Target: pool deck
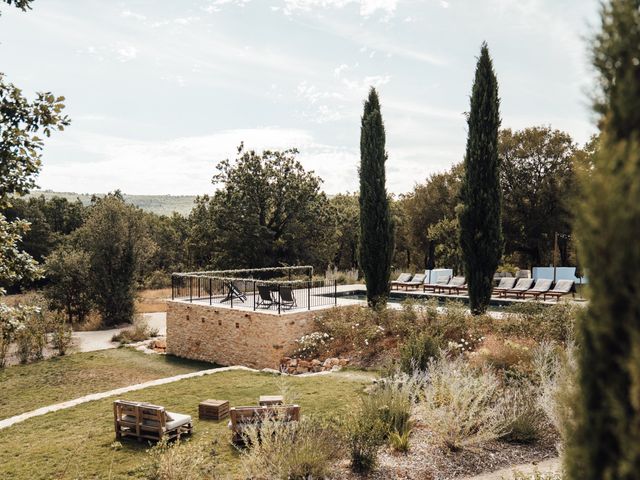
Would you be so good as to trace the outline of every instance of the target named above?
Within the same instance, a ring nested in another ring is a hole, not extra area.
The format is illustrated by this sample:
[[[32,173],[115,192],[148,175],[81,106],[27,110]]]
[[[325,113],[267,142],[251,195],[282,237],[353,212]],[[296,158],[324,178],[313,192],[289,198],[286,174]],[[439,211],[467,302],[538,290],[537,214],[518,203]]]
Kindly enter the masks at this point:
[[[338,306],[364,305],[366,300],[354,298],[345,298],[346,295],[366,295],[366,290],[364,284],[351,284],[349,285],[338,285],[334,292],[329,292],[327,287],[323,287],[308,289],[298,289],[293,291],[298,306],[288,309],[282,308],[279,313],[277,307],[265,308],[257,306],[258,297],[251,292],[246,292],[246,299],[243,303],[239,300],[234,300],[232,308],[230,302],[221,302],[222,297],[195,298],[191,301],[187,298],[174,298],[175,302],[187,303],[243,311],[258,311],[262,313],[277,315],[285,315],[299,313],[306,310],[313,311],[319,311]],[[401,308],[401,304],[393,301],[406,299],[425,300],[435,299],[442,303],[449,301],[455,301],[468,302],[468,296],[427,292],[418,289],[400,290],[393,289],[390,295],[391,300],[388,305],[392,308]],[[536,302],[548,305],[556,304],[556,300],[538,301],[530,299],[500,298],[493,296],[490,306],[499,307],[504,307],[516,304]],[[579,301],[567,295],[565,301],[577,302]],[[335,292],[337,298],[332,298]]]

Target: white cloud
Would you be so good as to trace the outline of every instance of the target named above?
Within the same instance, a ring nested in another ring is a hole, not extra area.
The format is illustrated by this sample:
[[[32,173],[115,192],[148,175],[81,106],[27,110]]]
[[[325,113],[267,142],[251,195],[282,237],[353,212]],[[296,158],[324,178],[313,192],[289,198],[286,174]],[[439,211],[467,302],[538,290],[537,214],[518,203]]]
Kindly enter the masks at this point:
[[[69,171],[74,171],[73,178],[77,190],[100,193],[120,189],[127,193],[154,194],[170,192],[174,194],[201,194],[213,191],[210,180],[214,173],[216,163],[226,158],[235,158],[237,146],[243,141],[246,148],[261,151],[265,149],[282,149],[295,147],[300,150],[299,158],[307,170],[313,170],[326,181],[325,188],[332,193],[354,188],[356,184],[356,152],[349,149],[316,142],[310,132],[304,130],[273,127],[221,131],[209,135],[168,139],[161,141],[143,141],[73,130],[51,140],[48,148],[52,151],[72,144],[81,156],[77,161],[67,159],[62,164],[46,160],[39,183],[42,188],[69,191]],[[86,158],[93,159],[87,163]]]
[[[129,45],[117,49],[118,59],[122,62],[127,62],[132,60],[137,57],[138,51],[136,47]]]
[[[399,0],[284,0],[285,6],[283,10],[284,14],[291,14],[297,11],[310,11],[314,9],[325,8],[343,8],[352,4],[357,5],[361,16],[368,17],[377,13],[383,13],[387,18],[393,16],[396,10],[397,6]]]
[[[138,13],[133,12],[129,10],[123,10],[120,16],[127,17],[142,21],[144,21],[148,18],[146,16]]]

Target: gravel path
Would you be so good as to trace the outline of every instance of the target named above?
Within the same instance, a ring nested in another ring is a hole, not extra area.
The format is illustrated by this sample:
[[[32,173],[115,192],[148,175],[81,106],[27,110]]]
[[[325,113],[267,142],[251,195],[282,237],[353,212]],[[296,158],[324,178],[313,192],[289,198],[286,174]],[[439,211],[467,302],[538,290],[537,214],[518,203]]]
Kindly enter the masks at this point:
[[[118,333],[124,329],[119,329],[73,332],[74,346],[74,351],[81,352],[86,352],[102,350],[113,348],[117,348],[120,344],[110,341],[114,334]],[[146,313],[142,315],[150,327],[158,330],[158,335],[162,336],[166,335],[166,312],[158,312],[156,313]]]
[[[533,474],[536,470],[542,473],[560,473],[561,469],[561,463],[559,458],[553,458],[536,463],[531,463],[513,466],[493,472],[483,474],[476,476],[463,478],[460,480],[508,480],[513,479],[513,475],[515,471],[527,474]]]

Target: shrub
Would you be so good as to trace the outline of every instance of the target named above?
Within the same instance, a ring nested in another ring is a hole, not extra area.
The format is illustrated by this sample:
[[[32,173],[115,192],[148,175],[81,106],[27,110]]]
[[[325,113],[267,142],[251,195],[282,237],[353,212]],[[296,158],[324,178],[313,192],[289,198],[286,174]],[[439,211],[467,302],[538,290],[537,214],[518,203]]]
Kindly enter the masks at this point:
[[[170,445],[164,438],[148,451],[150,462],[146,468],[145,477],[149,480],[208,480],[215,477],[217,466],[215,444],[211,445],[193,445],[189,442],[176,441]]]
[[[14,338],[17,348],[17,352],[20,363],[27,363],[36,360],[41,360],[44,356],[44,349],[47,344],[47,325],[45,315],[41,307],[33,305],[20,305],[14,309],[17,325],[14,332]]]
[[[410,418],[415,401],[425,377],[419,373],[412,375],[397,374],[392,377],[384,379],[366,396],[362,400],[362,407],[368,414],[377,415],[382,423],[384,430],[384,437],[387,438],[393,432],[403,434],[410,429]]]
[[[112,340],[114,342],[118,342],[124,345],[125,344],[133,343],[143,341],[156,336],[158,333],[157,329],[151,328],[143,317],[136,317],[132,326],[122,330],[118,333],[113,335]]]
[[[533,342],[515,339],[504,339],[491,335],[483,339],[481,345],[472,356],[472,363],[482,366],[489,366],[495,369],[501,373],[507,381],[517,381],[528,378],[532,372]]]
[[[60,356],[64,356],[73,342],[72,335],[73,331],[68,324],[65,317],[58,313],[52,313],[48,321],[49,330],[51,331],[51,340],[53,348],[57,351]]]
[[[333,339],[328,333],[316,332],[312,332],[312,333],[304,335],[296,340],[298,346],[294,353],[294,356],[305,358],[309,358],[309,359],[318,357],[326,347],[327,343]]]
[[[392,448],[397,451],[402,452],[407,452],[409,449],[409,437],[412,429],[408,429],[403,433],[391,432],[389,436],[389,443]]]
[[[507,432],[503,437],[504,440],[514,443],[531,443],[535,441],[540,437],[541,431],[544,425],[544,414],[537,403],[536,392],[532,389],[520,389],[510,391],[505,394],[505,411]]]
[[[452,450],[457,450],[499,438],[508,432],[504,412],[504,402],[497,375],[490,370],[481,371],[472,367],[460,356],[452,359],[442,358],[431,362],[427,370],[428,381],[423,390],[423,395],[418,407],[419,416],[432,430],[442,445]]]
[[[435,340],[427,333],[411,335],[400,349],[400,367],[401,371],[407,374],[411,374],[415,371],[425,371],[430,360],[439,356],[439,348]]]
[[[241,462],[245,478],[261,478],[291,480],[297,479],[324,478],[329,475],[336,460],[340,458],[342,449],[336,429],[332,426],[310,418],[304,418],[300,421],[284,423],[273,420],[267,420],[261,424],[259,428],[255,426],[248,427],[245,431],[247,448],[242,451]]]
[[[167,273],[160,270],[155,270],[148,275],[145,279],[144,284],[145,288],[152,289],[158,289],[167,288],[171,286],[171,275]]]
[[[0,368],[4,367],[10,346],[15,340],[16,329],[18,328],[19,324],[16,318],[15,311],[15,307],[11,307],[3,303],[0,303]]]
[[[354,472],[362,474],[367,474],[376,467],[379,448],[384,442],[385,437],[388,431],[378,412],[369,408],[364,403],[358,411],[348,417],[347,428],[347,445],[350,453],[351,463],[351,468]]]

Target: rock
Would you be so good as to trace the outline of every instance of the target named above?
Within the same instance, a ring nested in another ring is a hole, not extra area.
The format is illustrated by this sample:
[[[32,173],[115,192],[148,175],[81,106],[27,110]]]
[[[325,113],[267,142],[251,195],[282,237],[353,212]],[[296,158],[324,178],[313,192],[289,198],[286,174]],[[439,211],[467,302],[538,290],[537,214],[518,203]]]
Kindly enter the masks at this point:
[[[316,367],[317,366],[322,366],[322,362],[321,361],[317,359],[313,359],[311,362],[312,366]]]
[[[162,349],[166,349],[167,345],[166,343],[166,339],[155,339],[153,343],[153,348]]]
[[[339,363],[337,363],[341,366],[345,366],[348,365],[349,361],[349,360],[345,358],[341,358],[340,360],[339,358]]]
[[[289,365],[294,368],[298,366],[298,359],[293,358],[293,359],[290,360]]]
[[[339,371],[343,368],[339,365],[333,365],[331,369],[331,371],[335,372],[338,371]]]
[[[310,362],[306,360],[300,360],[299,359],[298,364],[299,369],[300,367],[308,369],[310,366],[311,368],[311,362]]]
[[[275,369],[269,368],[263,368],[261,371],[261,372],[268,373],[276,375],[280,375],[281,373],[281,371]]]

